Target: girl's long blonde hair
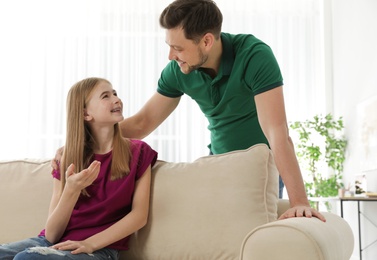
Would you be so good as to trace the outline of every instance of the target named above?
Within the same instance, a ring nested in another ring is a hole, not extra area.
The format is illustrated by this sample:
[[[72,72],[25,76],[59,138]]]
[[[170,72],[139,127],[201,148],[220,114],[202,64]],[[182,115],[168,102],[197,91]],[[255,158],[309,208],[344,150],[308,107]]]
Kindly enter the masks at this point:
[[[84,110],[92,92],[100,82],[105,82],[111,84],[107,79],[91,77],[80,81],[73,85],[70,90],[67,97],[67,112],[66,135],[66,140],[60,168],[60,172],[63,189],[66,181],[65,173],[72,162],[75,166],[75,172],[79,172],[88,167],[93,156],[93,147],[96,142],[87,123],[84,119]],[[131,159],[130,145],[130,141],[122,136],[118,122],[114,126],[114,132],[112,156],[111,171],[111,180],[119,179],[125,176],[130,172],[129,163]],[[82,192],[87,195],[86,191]]]

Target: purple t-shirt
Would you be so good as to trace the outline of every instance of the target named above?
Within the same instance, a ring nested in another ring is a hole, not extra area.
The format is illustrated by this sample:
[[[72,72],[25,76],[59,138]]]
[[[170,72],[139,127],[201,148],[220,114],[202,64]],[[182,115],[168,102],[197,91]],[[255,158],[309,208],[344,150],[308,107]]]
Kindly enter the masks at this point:
[[[130,163],[130,174],[122,178],[112,181],[110,178],[110,172],[112,157],[112,152],[105,154],[95,154],[93,160],[97,160],[101,162],[101,168],[98,178],[86,189],[90,197],[80,195],[80,196],[73,210],[70,220],[64,233],[60,241],[72,240],[79,241],[87,238],[104,230],[118,221],[130,212],[132,207],[132,201],[136,182],[143,174],[150,164],[153,166],[157,159],[157,152],[144,142],[139,140],[132,140],[131,148],[132,154],[132,160]],[[128,249],[128,244],[129,236],[106,247],[120,250],[124,250]],[[60,179],[60,174],[58,170],[53,173],[54,178]],[[42,230],[39,236],[45,236],[45,230]]]

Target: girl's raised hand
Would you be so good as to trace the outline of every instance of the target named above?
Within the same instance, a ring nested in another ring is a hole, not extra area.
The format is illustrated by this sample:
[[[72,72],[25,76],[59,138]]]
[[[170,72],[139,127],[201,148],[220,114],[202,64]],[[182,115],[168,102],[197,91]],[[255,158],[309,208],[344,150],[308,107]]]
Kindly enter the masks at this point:
[[[96,179],[98,176],[100,169],[100,165],[102,164],[98,161],[93,161],[88,168],[81,171],[82,172],[76,173],[74,172],[75,168],[74,164],[72,164],[67,168],[66,175],[66,183],[67,187],[69,187],[77,191],[80,191],[92,184]]]

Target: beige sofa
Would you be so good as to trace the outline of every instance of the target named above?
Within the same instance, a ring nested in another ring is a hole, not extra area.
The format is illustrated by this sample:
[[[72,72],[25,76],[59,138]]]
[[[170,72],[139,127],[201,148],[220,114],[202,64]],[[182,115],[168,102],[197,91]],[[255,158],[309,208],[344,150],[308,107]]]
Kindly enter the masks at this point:
[[[264,145],[257,145],[247,150],[231,152],[224,155],[206,156],[190,163],[173,163],[158,161],[153,170],[151,207],[148,224],[132,236],[130,243],[130,250],[121,253],[121,258],[131,260],[137,259],[170,260],[217,260],[226,259],[289,260],[296,259],[317,260],[321,259],[332,260],[348,260],[352,253],[354,244],[352,231],[346,221],[336,215],[329,213],[323,213],[328,221],[324,223],[315,218],[298,218],[283,220],[276,220],[278,215],[288,207],[287,201],[277,199],[277,172],[269,149]],[[0,195],[1,199],[0,244],[37,235],[43,227],[47,214],[52,185],[49,160],[36,160],[26,159],[0,162]]]

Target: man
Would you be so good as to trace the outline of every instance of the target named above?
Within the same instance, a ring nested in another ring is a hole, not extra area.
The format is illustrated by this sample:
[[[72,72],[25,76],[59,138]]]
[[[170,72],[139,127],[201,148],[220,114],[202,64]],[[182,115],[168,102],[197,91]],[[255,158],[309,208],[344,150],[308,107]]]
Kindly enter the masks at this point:
[[[271,50],[266,44],[251,35],[233,35],[221,32],[222,14],[214,2],[210,0],[176,0],[164,9],[160,17],[160,24],[166,31],[166,42],[170,49],[169,54],[170,63],[164,69],[158,82],[157,91],[141,109],[138,113],[126,119],[120,123],[123,135],[132,138],[144,138],[159,126],[173,111],[178,106],[181,95],[186,94],[196,101],[208,120],[211,133],[211,143],[209,147],[212,154],[220,154],[234,150],[245,149],[257,143],[265,143],[269,145],[273,153],[277,168],[286,186],[291,207],[280,219],[294,217],[317,217],[325,222],[324,217],[309,206],[300,170],[288,130],[286,119],[282,86],[283,82],[279,67]]]

